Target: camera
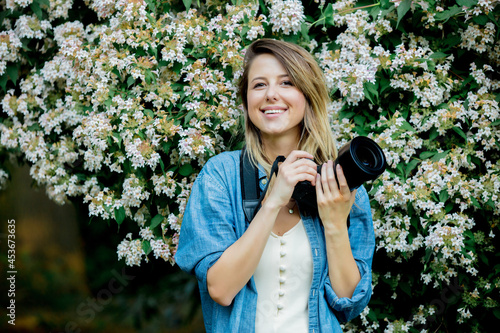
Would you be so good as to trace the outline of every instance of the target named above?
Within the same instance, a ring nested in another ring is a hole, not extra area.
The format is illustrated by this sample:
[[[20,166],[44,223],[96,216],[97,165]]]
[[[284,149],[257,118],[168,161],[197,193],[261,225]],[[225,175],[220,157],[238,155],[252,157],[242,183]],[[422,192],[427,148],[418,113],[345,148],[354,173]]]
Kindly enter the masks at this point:
[[[338,151],[338,155],[334,163],[334,173],[338,184],[336,169],[337,164],[341,165],[350,190],[351,192],[361,186],[364,182],[376,179],[381,174],[386,170],[386,158],[381,148],[372,140],[367,137],[360,136],[351,140]],[[316,190],[309,181],[302,181],[297,184],[292,195],[301,208],[313,213],[317,213],[317,209]],[[321,174],[321,166],[317,166],[317,172]]]

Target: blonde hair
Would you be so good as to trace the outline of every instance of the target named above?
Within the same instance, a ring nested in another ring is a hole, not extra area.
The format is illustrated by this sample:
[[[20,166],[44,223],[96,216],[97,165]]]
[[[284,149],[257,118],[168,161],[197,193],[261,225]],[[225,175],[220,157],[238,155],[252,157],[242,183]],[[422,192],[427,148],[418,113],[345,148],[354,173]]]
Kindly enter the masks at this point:
[[[239,83],[238,89],[245,111],[245,134],[246,148],[254,164],[261,164],[269,175],[271,164],[275,161],[269,161],[264,152],[259,129],[250,120],[248,114],[248,105],[247,96],[249,71],[254,59],[261,54],[271,54],[276,57],[285,69],[292,83],[304,94],[306,101],[306,107],[301,134],[297,149],[306,151],[313,155],[317,164],[321,164],[329,160],[334,160],[337,155],[333,134],[329,125],[327,107],[330,100],[323,73],[316,61],[309,52],[298,45],[282,41],[270,39],[261,39],[252,43],[246,51],[244,63],[244,71]]]

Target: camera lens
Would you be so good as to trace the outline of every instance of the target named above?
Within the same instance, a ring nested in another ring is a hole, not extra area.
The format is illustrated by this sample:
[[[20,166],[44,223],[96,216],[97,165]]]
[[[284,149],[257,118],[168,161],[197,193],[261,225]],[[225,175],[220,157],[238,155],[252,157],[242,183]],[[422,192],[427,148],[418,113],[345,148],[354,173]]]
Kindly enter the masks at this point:
[[[356,154],[356,158],[358,159],[360,163],[367,167],[373,168],[376,166],[377,162],[377,158],[373,151],[373,150],[368,147],[364,146],[359,146],[355,153]]]

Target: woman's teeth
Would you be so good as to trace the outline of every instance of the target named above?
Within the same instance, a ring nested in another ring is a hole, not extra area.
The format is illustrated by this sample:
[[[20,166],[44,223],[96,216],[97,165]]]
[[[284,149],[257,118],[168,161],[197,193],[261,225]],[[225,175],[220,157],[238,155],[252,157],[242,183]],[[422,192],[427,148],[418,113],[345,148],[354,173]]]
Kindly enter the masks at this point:
[[[273,114],[282,113],[285,111],[283,110],[267,110],[263,112],[266,114]]]

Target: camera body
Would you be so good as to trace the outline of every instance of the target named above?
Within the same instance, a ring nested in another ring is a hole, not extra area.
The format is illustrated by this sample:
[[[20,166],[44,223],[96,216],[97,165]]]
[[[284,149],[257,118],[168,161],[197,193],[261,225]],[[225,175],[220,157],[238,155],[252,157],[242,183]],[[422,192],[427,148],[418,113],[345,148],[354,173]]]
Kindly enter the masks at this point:
[[[350,190],[351,192],[361,186],[364,182],[376,179],[381,174],[385,171],[387,165],[385,156],[381,148],[372,140],[362,135],[351,140],[339,150],[337,158],[334,162],[334,173],[338,184],[336,169],[337,164],[341,165]],[[317,214],[317,209],[316,190],[309,181],[302,181],[297,184],[292,195],[297,202],[300,208],[308,211],[313,214]],[[317,172],[321,174],[321,166],[317,166]]]

